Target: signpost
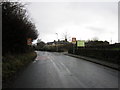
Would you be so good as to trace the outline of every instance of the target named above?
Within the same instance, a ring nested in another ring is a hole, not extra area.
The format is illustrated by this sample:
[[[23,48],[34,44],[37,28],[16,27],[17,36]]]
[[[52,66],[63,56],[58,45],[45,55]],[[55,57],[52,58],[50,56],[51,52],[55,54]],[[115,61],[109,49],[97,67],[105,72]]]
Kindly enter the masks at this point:
[[[73,53],[74,55],[75,51],[76,39],[75,37],[72,38],[73,48]]]
[[[76,44],[76,38],[74,38],[76,37],[72,38],[72,43],[75,44]]]
[[[27,45],[32,45],[32,40],[33,39],[29,38],[27,40]]]
[[[85,47],[85,41],[83,40],[78,40],[77,43],[77,47]]]

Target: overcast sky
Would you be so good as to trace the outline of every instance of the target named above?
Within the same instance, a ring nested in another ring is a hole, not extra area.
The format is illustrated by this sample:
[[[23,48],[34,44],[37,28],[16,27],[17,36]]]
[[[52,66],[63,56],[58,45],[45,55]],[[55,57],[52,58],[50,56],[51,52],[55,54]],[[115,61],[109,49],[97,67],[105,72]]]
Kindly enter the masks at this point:
[[[53,40],[57,40],[57,36],[56,33],[58,33],[58,37],[61,41],[64,37],[63,33],[64,34],[67,33],[69,41],[70,39],[71,41],[72,37],[76,37],[77,40],[87,40],[92,39],[95,37],[96,37],[100,40],[106,41],[104,40],[106,40],[110,42],[112,40],[113,43],[118,42],[118,3],[116,2],[30,2],[27,6],[27,8],[29,15],[32,19],[32,20],[35,24],[39,34],[39,39],[43,39],[41,40],[47,42],[52,42]],[[35,40],[34,42],[36,42]]]

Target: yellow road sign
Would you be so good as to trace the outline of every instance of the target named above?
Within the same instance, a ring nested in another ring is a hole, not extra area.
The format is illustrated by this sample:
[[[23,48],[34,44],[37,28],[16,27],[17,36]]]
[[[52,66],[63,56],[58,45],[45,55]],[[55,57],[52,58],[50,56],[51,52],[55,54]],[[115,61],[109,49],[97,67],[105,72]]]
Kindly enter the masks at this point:
[[[81,40],[78,40],[77,43],[77,47],[84,47],[85,45],[85,41]]]

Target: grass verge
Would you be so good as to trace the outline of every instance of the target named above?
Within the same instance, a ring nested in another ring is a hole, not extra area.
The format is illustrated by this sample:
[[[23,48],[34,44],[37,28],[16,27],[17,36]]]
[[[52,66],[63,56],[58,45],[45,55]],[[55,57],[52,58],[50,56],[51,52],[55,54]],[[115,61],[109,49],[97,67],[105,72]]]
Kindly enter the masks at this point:
[[[8,87],[8,83],[11,83],[8,81],[11,81],[16,74],[17,73],[26,66],[32,61],[36,58],[37,55],[36,52],[28,52],[30,53],[18,54],[20,55],[16,54],[12,55],[13,54],[9,54],[3,57],[2,58],[3,62],[2,63],[2,78],[3,88],[6,87]]]

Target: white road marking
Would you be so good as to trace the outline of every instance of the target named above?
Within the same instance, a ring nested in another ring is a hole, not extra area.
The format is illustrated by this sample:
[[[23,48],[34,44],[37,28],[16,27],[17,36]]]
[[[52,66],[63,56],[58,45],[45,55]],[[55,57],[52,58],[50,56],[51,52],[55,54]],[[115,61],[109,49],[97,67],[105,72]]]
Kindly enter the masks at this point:
[[[71,76],[72,74],[68,68],[61,62],[60,63]]]
[[[60,65],[64,67],[66,72],[68,76],[72,76],[71,79],[75,80],[78,84],[79,82],[79,86],[80,84],[84,89],[86,87],[77,77],[73,76],[69,69],[61,62],[59,61],[58,60],[59,64],[62,64]],[[64,78],[62,77],[66,74],[64,72],[64,74],[59,72],[60,70],[54,61],[55,59],[51,56],[50,55],[50,59],[54,66],[57,70],[59,74],[59,76],[63,79],[65,79],[65,76]],[[65,85],[67,82],[63,80],[62,80]]]
[[[51,57],[50,58],[51,63],[52,62],[54,66],[57,70],[58,72],[59,70],[59,69]]]

